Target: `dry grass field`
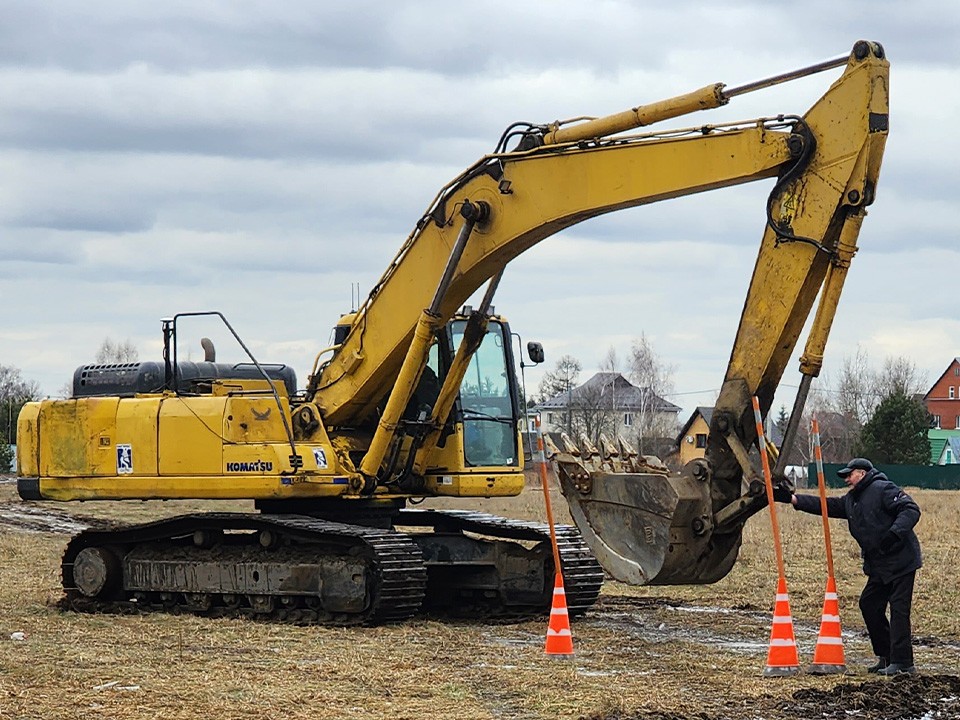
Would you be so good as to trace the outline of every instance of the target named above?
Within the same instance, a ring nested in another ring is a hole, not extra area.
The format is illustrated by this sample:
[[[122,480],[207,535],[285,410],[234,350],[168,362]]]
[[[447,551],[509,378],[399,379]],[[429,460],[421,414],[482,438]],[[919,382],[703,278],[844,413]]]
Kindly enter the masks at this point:
[[[573,625],[576,657],[560,660],[543,655],[546,619],[514,624],[490,625],[421,619],[398,626],[347,629],[303,627],[181,615],[83,615],[59,610],[59,558],[68,538],[70,516],[123,518],[134,522],[199,509],[247,509],[249,504],[127,503],[21,504],[10,482],[0,484],[0,720],[27,718],[163,718],[172,720],[204,718],[457,718],[558,718],[682,720],[843,717],[874,718],[947,717],[956,717],[960,677],[960,622],[957,566],[960,562],[960,492],[913,491],[924,512],[919,529],[926,565],[918,576],[915,603],[916,656],[921,676],[869,681],[862,668],[873,660],[856,604],[862,581],[857,550],[841,522],[832,525],[849,675],[763,679],[776,577],[767,511],[748,523],[739,562],[729,576],[714,586],[639,588],[608,582],[595,609]],[[792,611],[802,662],[809,662],[818,630],[825,578],[820,519],[779,507]],[[520,518],[543,518],[541,493],[533,488],[517,499],[453,504]],[[554,494],[554,507],[565,517],[564,501]]]

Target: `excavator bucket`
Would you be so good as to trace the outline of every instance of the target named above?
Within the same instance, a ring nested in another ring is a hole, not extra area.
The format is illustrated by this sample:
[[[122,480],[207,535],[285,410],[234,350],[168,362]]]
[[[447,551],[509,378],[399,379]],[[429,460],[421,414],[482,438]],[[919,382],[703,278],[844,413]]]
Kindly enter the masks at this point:
[[[606,571],[616,579],[629,584],[697,584],[714,582],[724,576],[734,564],[740,543],[739,525],[717,532],[712,511],[710,475],[706,463],[693,461],[679,474],[672,474],[656,457],[639,455],[620,437],[615,445],[601,435],[599,448],[582,436],[576,445],[566,436],[561,437],[562,448],[547,440],[547,452],[556,463],[561,487],[575,522],[588,545]]]

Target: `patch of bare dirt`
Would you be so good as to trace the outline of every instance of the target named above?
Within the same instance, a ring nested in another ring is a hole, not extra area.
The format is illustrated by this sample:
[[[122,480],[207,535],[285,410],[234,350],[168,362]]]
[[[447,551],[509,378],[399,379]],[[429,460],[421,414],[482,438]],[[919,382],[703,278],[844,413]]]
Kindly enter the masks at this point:
[[[807,688],[795,691],[787,698],[765,695],[754,698],[724,701],[721,706],[690,714],[667,713],[656,711],[627,714],[617,711],[581,716],[581,720],[744,720],[850,720],[934,720],[960,717],[960,677],[949,675],[903,675],[888,679],[838,685],[828,690]]]

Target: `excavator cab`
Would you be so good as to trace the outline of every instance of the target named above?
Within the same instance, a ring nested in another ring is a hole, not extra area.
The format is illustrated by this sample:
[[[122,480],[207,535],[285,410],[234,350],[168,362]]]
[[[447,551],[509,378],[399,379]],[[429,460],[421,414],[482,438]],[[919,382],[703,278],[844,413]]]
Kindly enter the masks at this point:
[[[463,423],[464,445],[464,462],[467,467],[494,466],[515,466],[520,455],[518,443],[517,422],[519,416],[518,393],[508,326],[504,320],[494,319],[489,322],[480,346],[474,354],[460,388],[459,413]],[[463,338],[466,324],[466,319],[455,319],[449,326],[453,346],[458,347]]]
[[[520,394],[509,324],[499,316],[484,317],[481,327],[476,313],[468,306],[439,330],[429,350],[424,368],[400,422],[400,433],[410,438],[409,444],[398,445],[381,476],[398,476],[402,485],[405,479],[422,487],[431,495],[493,495],[514,494],[522,489],[523,454],[519,436]],[[442,426],[431,419],[438,407],[448,405]],[[466,339],[476,349],[459,352]],[[421,466],[414,465],[419,457]]]

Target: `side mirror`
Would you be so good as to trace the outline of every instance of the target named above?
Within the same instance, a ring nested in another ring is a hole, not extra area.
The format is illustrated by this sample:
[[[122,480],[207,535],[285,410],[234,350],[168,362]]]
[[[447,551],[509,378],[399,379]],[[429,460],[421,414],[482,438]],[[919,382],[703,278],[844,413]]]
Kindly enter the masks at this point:
[[[543,363],[545,358],[544,351],[541,343],[533,341],[527,342],[527,350],[530,360],[535,364]]]

